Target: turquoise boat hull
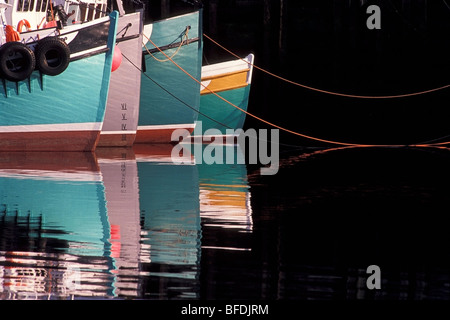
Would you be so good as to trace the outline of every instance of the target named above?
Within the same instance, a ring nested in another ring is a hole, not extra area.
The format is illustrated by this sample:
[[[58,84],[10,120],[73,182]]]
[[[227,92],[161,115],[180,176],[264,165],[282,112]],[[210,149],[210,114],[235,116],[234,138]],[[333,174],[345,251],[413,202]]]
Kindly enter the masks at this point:
[[[201,130],[194,130],[194,135],[200,134],[204,136],[215,135],[225,135],[234,134],[235,129],[242,129],[244,125],[246,117],[245,113],[212,94],[201,95],[200,108],[201,115],[199,113],[198,121],[202,123]],[[246,86],[247,87],[220,92],[221,97],[242,109],[247,111],[250,92],[250,85]]]
[[[100,29],[102,20],[91,23],[90,27],[85,29],[85,38],[81,39],[84,31],[82,28],[77,31],[74,39],[68,44],[71,51],[71,60],[66,70],[58,75],[54,76],[45,75],[36,70],[26,80],[15,82],[0,78],[0,151],[90,151],[95,148],[101,129],[104,118],[110,78],[113,52],[117,25],[117,12],[113,12],[105,21],[109,26]],[[82,51],[74,53],[78,47],[82,47]],[[85,39],[91,39],[88,44]],[[95,34],[98,38],[92,38]]]
[[[156,22],[150,25],[144,26],[144,34],[151,29],[151,34],[148,41],[143,49],[144,58],[143,65],[144,72],[141,78],[141,87],[138,129],[135,143],[170,143],[172,132],[177,129],[184,129],[191,132],[197,119],[200,102],[200,87],[202,56],[202,9],[191,13]],[[144,35],[144,42],[148,39]],[[166,55],[160,52],[159,47]]]

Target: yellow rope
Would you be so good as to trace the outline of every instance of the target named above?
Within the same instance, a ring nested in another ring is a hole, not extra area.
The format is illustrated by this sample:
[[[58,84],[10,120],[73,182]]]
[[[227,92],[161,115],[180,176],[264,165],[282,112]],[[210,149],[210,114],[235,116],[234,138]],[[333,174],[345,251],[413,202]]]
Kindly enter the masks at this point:
[[[178,53],[182,46],[188,38],[188,36],[189,28],[186,28],[186,30],[183,36],[182,37],[180,44],[177,49],[172,55],[172,56],[165,59],[160,59],[155,57],[150,51],[147,47],[145,43],[144,42],[144,46],[149,55],[153,57],[156,61],[161,62],[165,62],[169,61],[175,57]],[[144,35],[149,41],[150,39],[148,38]],[[182,39],[185,38],[185,40]],[[152,43],[153,45],[153,42]],[[158,49],[159,51],[159,48]]]
[[[364,144],[350,143],[331,140],[323,139],[303,134],[283,127],[263,119],[237,106],[231,102],[227,100],[206,86],[200,81],[195,78],[174,61],[166,54],[150,39],[145,35],[143,36],[169,60],[184,73],[211,93],[228,104],[246,114],[268,125],[288,133],[305,138],[311,140],[336,145],[352,147],[403,147],[407,146],[424,147],[428,147],[441,146],[446,144],[450,144],[450,142],[435,143],[429,144],[417,144],[413,145],[397,144],[393,145],[385,144]],[[249,64],[249,62],[239,57],[239,58]]]
[[[418,92],[403,94],[396,95],[376,96],[357,95],[340,93],[324,90],[312,87],[295,82],[272,73],[262,68],[252,64],[253,67],[271,76],[283,81],[291,84],[297,86],[318,92],[332,95],[352,98],[371,99],[386,99],[401,98],[415,96],[429,93],[445,89],[450,87],[450,84],[435,88]],[[203,34],[205,38],[206,38],[227,52],[241,60],[245,61],[245,60],[221,45],[207,35]]]

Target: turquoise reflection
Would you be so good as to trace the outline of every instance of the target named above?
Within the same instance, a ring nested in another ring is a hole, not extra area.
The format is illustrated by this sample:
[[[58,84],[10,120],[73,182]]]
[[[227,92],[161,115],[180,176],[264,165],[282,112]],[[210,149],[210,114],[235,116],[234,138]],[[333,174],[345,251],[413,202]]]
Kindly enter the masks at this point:
[[[71,167],[67,160],[73,161],[73,154],[58,154],[58,162],[62,163],[61,167],[46,168],[45,164],[41,161],[42,167],[38,168],[37,160],[44,160],[45,154],[34,154],[31,159],[28,155],[25,162],[13,168],[6,168],[0,169],[0,199],[2,220],[32,228],[39,230],[39,236],[47,239],[56,238],[62,243],[59,249],[69,254],[105,256],[107,251],[105,247],[105,241],[109,238],[110,228],[107,216],[103,182],[99,170],[90,170],[88,158],[77,158],[76,167]],[[32,222],[36,225],[25,225],[28,221]]]
[[[46,296],[68,296],[74,293],[96,295],[101,291],[105,294],[111,294],[111,280],[107,275],[98,276],[103,282],[98,285],[95,273],[111,269],[111,261],[107,258],[110,254],[110,226],[107,215],[104,187],[101,174],[93,156],[88,153],[12,153],[1,155],[0,180],[0,275],[3,279],[0,291],[1,297],[24,298],[42,298]]]
[[[154,146],[141,147],[135,151],[139,175],[140,206],[142,226],[145,236],[143,243],[147,245],[149,252],[148,256],[149,262],[173,265],[198,265],[200,256],[200,237],[201,233],[199,207],[199,189],[198,170],[194,163],[190,161],[186,164],[174,164],[170,159],[170,152],[171,148]]]

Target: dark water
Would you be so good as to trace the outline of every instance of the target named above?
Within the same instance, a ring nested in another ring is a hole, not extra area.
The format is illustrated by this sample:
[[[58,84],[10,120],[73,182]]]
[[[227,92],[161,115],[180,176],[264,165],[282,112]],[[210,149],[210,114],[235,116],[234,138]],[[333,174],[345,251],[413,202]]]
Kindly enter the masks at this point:
[[[285,299],[292,300],[446,300],[450,298],[449,236],[448,231],[449,191],[448,149],[378,149],[282,150],[278,175],[261,177],[257,166],[240,164],[197,164],[188,156],[183,165],[170,163],[170,148],[140,147],[133,150],[99,151],[94,154],[2,154],[0,181],[0,299],[94,299],[261,300]],[[381,270],[381,289],[368,290],[366,283],[368,265],[378,265]]]

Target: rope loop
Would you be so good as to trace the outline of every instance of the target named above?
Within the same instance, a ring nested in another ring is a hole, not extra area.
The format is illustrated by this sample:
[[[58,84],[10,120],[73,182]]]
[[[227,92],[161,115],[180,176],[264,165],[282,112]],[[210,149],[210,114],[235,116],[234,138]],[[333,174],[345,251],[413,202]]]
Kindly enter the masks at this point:
[[[187,26],[185,30],[181,35],[181,40],[180,44],[175,52],[169,57],[168,58],[168,55],[166,59],[160,59],[154,56],[147,47],[145,43],[144,46],[148,54],[154,59],[159,62],[164,62],[171,61],[178,53],[185,42],[187,42],[188,38],[188,34],[190,29],[190,26]],[[158,47],[152,42],[151,42],[158,50],[162,52],[159,47]],[[151,41],[148,37],[144,35],[147,40],[150,41]],[[167,55],[165,54],[164,54],[165,56]]]

